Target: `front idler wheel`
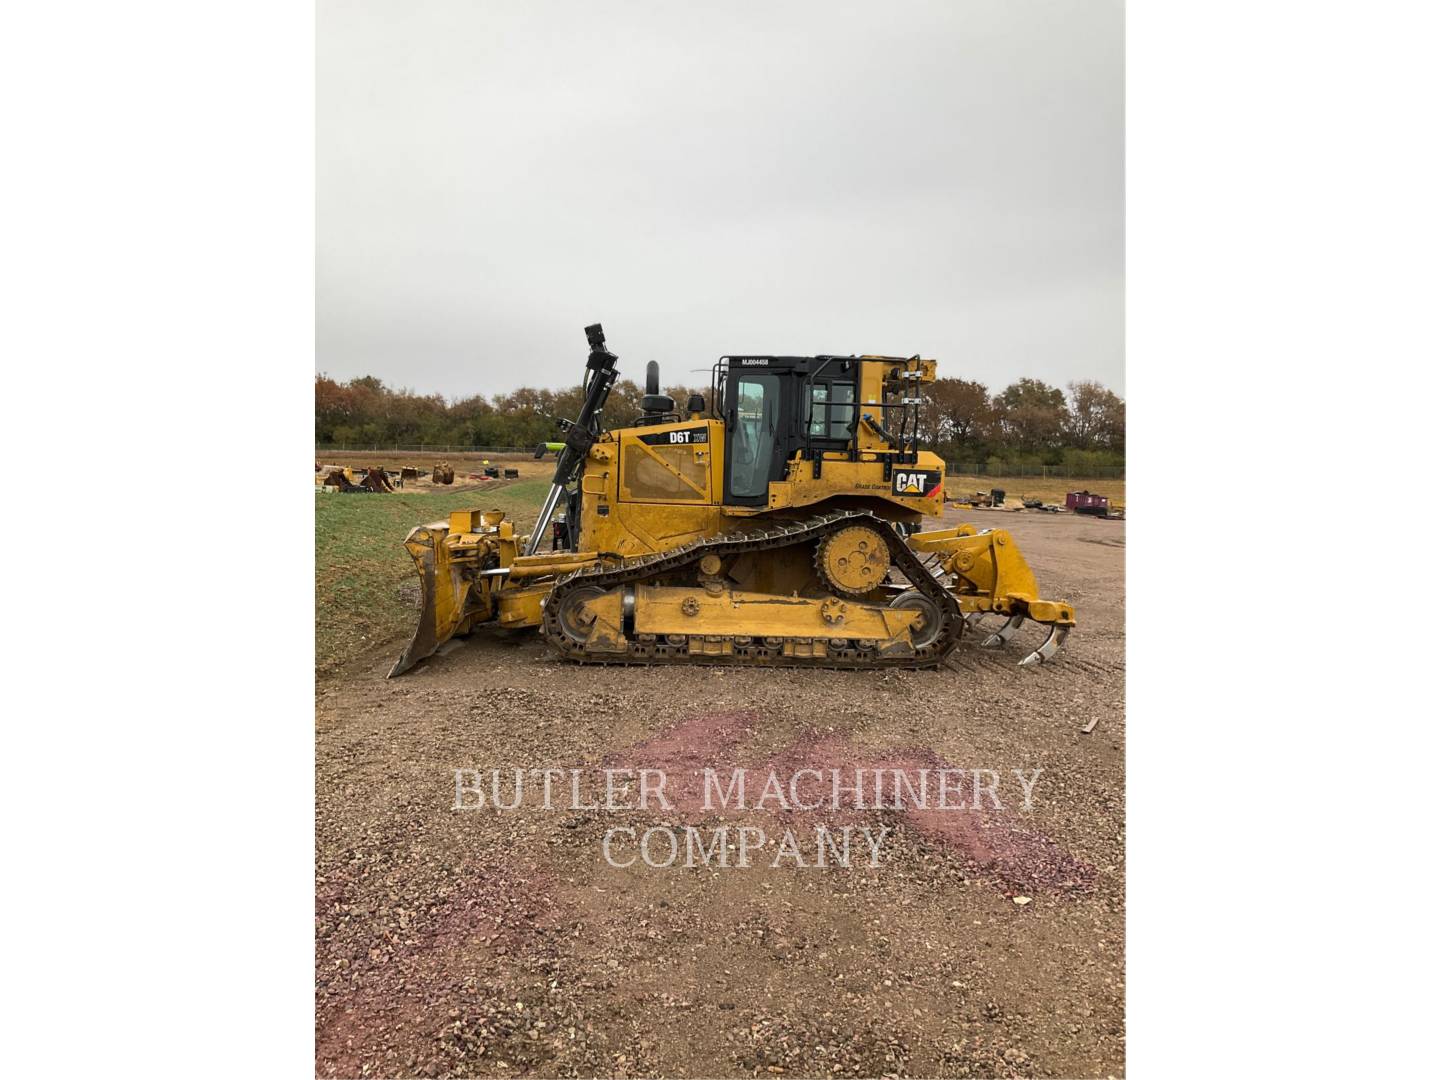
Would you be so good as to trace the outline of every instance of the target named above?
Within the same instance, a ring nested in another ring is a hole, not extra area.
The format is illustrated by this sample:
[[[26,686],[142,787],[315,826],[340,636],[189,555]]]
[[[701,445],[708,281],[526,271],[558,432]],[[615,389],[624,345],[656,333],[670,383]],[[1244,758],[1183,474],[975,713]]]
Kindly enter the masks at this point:
[[[573,642],[582,646],[587,642],[596,617],[584,608],[589,602],[605,594],[606,590],[596,586],[583,586],[570,592],[563,597],[557,617],[561,631]]]
[[[941,633],[943,617],[937,604],[917,590],[911,589],[902,593],[889,603],[889,607],[893,608],[919,611],[922,615],[922,621],[912,629],[912,642],[915,649],[920,650],[934,643]]]

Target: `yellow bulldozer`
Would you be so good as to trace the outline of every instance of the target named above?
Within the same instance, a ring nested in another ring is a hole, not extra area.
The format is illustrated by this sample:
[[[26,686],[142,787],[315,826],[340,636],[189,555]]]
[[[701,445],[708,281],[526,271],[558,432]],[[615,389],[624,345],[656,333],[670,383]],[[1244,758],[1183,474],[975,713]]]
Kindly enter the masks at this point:
[[[692,394],[683,411],[660,391],[658,364],[649,363],[641,414],[627,427],[605,430],[601,415],[618,370],[599,323],[586,328],[589,351],[580,415],[561,424],[565,439],[535,528],[522,536],[499,510],[465,510],[412,530],[405,543],[422,580],[422,611],[416,633],[389,675],[403,674],[449,639],[481,628],[536,629],[559,655],[575,661],[614,664],[694,663],[858,669],[937,666],[955,649],[964,630],[991,614],[1006,618],[981,644],[1003,646],[1029,619],[1050,628],[1045,642],[1019,662],[1032,665],[1052,658],[1075,622],[1070,603],[1041,599],[1034,575],[1007,531],[966,525],[922,532],[920,524],[944,511],[944,462],[918,445],[920,386],[935,379],[935,360],[884,356],[726,356],[712,367],[710,401]]]

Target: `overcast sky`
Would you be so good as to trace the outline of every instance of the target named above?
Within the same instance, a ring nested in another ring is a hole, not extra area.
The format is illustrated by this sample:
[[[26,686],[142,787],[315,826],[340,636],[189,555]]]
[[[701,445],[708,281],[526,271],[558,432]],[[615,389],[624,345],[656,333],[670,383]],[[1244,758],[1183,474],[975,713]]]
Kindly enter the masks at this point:
[[[937,0],[933,2],[551,2],[530,0],[319,0],[318,33],[317,369],[341,380],[372,373],[392,385],[455,396],[578,382],[586,351],[582,327],[602,320],[624,376],[641,379],[646,360],[659,360],[665,383],[707,383],[710,363],[725,352],[918,354],[939,359],[939,374],[984,380],[994,391],[1023,374],[1055,383],[1094,378],[1123,393],[1123,6],[1110,0]]]

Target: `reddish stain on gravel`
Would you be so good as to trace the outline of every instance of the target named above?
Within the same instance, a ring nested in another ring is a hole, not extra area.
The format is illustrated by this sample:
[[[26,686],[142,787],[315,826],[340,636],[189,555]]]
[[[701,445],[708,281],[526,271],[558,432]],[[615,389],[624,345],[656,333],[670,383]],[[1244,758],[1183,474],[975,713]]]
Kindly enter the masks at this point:
[[[441,903],[414,909],[397,906],[382,914],[370,904],[353,903],[349,897],[370,892],[344,880],[330,880],[317,892],[317,955],[316,1062],[317,1076],[357,1076],[362,1062],[375,1060],[381,1046],[402,1032],[405,1052],[417,1061],[425,1061],[452,1015],[451,1008],[467,1001],[466,983],[483,977],[494,964],[530,961],[554,951],[547,932],[557,924],[553,878],[534,866],[490,853],[465,859],[458,867]]]
[[[881,775],[880,805],[923,836],[959,857],[993,881],[1019,890],[1085,891],[1094,885],[1095,870],[1044,835],[1022,826],[1017,816],[1023,793],[1015,774],[1001,775],[998,791],[1001,807],[995,807],[986,788],[991,779],[983,773],[978,781],[973,769],[944,760],[928,748],[911,748],[884,756],[867,755],[842,738],[803,737],[766,765],[786,782],[801,769],[817,770],[825,779],[822,784],[809,775],[796,791],[807,804],[833,795],[831,770],[840,770],[842,783],[851,788],[858,768],[868,784],[873,784],[877,772]],[[940,804],[940,771],[951,770],[944,809]],[[1044,796],[1043,773],[1034,787],[1036,799]],[[876,806],[874,788],[866,793],[867,806]]]
[[[1095,870],[1044,835],[1022,826],[1017,816],[1021,789],[1014,774],[1002,775],[999,790],[1001,806],[997,809],[984,789],[990,780],[983,775],[977,783],[973,769],[948,762],[927,748],[913,748],[881,756],[860,749],[842,737],[803,736],[766,762],[747,766],[747,805],[782,816],[788,825],[809,826],[820,822],[857,823],[878,814],[892,815],[930,841],[962,860],[981,876],[1009,890],[1087,891],[1094,885]],[[666,772],[665,792],[679,814],[694,816],[707,813],[704,796],[704,769],[715,769],[724,785],[737,762],[735,750],[761,719],[750,713],[719,713],[692,717],[607,760],[608,768],[657,769]],[[840,770],[843,789],[853,788],[857,768],[868,786],[874,783],[875,771],[882,772],[882,805],[877,806],[873,789],[864,793],[865,810],[854,807],[854,796],[842,790],[840,808],[834,806],[832,770]],[[795,796],[807,806],[822,803],[818,809],[784,808],[775,798],[756,804],[772,769],[788,800],[792,776],[796,778]],[[939,771],[952,769],[946,807],[939,807]],[[899,776],[908,782],[897,805],[895,794]],[[1044,798],[1043,773],[1034,788],[1036,799]]]
[[[624,751],[610,755],[604,763],[607,768],[657,769],[666,773],[665,794],[678,810],[697,811],[703,804],[704,769],[728,769],[735,764],[736,752],[741,743],[752,734],[762,719],[758,714],[743,711],[704,714],[691,717]]]
[[[473,860],[460,868],[461,886],[418,937],[414,949],[417,953],[432,949],[450,949],[469,942],[495,946],[523,945],[528,936],[554,923],[556,917],[553,876],[533,866],[517,866],[495,861],[483,866]]]

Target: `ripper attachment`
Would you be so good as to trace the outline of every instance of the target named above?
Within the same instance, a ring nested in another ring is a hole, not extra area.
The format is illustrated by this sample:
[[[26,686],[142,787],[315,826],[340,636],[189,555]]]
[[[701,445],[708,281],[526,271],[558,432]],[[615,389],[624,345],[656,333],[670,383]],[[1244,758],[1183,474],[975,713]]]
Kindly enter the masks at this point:
[[[1005,646],[1028,620],[1050,628],[1045,642],[1019,662],[1020,666],[1042,663],[1054,656],[1075,624],[1074,609],[1069,603],[1042,599],[1035,576],[1007,530],[977,530],[973,525],[962,525],[952,529],[915,533],[908,540],[912,549],[936,557],[932,572],[950,578],[950,588],[971,630],[982,631],[981,620],[988,614],[1005,615],[1006,623],[980,641],[983,648]]]

